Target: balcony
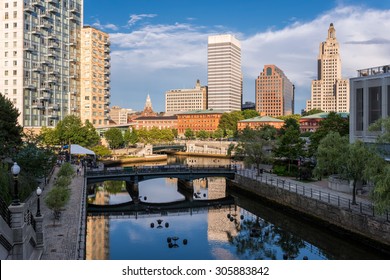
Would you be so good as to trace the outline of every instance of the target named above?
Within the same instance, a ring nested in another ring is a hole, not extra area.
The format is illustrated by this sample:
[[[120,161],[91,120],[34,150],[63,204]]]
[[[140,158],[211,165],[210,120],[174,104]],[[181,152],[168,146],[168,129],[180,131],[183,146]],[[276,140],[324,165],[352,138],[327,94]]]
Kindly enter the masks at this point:
[[[80,18],[74,14],[72,14],[67,18],[71,21],[76,22],[76,23],[80,21]]]
[[[55,42],[58,42],[58,39],[55,35],[51,34],[47,36],[47,39]]]
[[[112,103],[108,100],[107,100],[103,102],[105,103],[104,104],[107,106],[108,106]]]
[[[104,58],[105,61],[110,61],[111,59],[109,55],[106,55]]]
[[[37,67],[33,67],[32,70],[34,72],[39,73],[43,72],[43,69],[39,67],[35,66]]]
[[[75,40],[70,40],[67,44],[68,46],[72,46],[75,47],[77,43],[76,42]]]
[[[57,7],[51,6],[53,7],[49,7],[47,10],[49,13],[54,14],[59,14],[59,9]]]
[[[30,0],[31,5],[38,7],[44,7],[43,2],[42,4],[41,0]]]
[[[59,76],[60,74],[60,72],[55,70],[52,70],[47,73],[50,75],[55,76]]]
[[[45,101],[51,100],[49,99],[51,98],[50,94],[46,93],[44,94],[43,94],[39,96],[38,95],[38,100]]]
[[[50,20],[51,20],[51,18],[50,14],[46,12],[47,13],[40,14],[39,17],[43,19]]]
[[[110,98],[111,96],[112,95],[108,92],[107,91],[104,95],[104,98]]]
[[[34,8],[30,5],[26,4],[25,8],[24,6],[24,11],[27,13],[31,14],[34,13]]]
[[[68,62],[71,63],[76,63],[77,61],[77,59],[75,58],[72,58],[68,59]]]
[[[24,47],[24,51],[31,53],[32,53],[36,52],[35,47],[34,49],[33,45],[25,45]]]
[[[39,87],[39,91],[43,92],[47,92],[51,93],[52,91],[53,90],[49,87],[45,86],[40,88]]]
[[[42,103],[38,102],[34,102],[33,104],[32,102],[31,108],[34,109],[42,110],[46,108],[45,107]]]
[[[49,104],[48,107],[49,110],[58,111],[60,110],[60,108],[59,104]]]
[[[110,46],[111,44],[110,40],[108,39],[109,40],[105,41],[104,45],[106,46]]]
[[[110,47],[105,47],[104,50],[105,53],[108,54],[110,53]]]
[[[76,91],[70,91],[69,94],[74,96],[78,94],[77,93]]]
[[[39,36],[43,35],[42,34],[39,28],[35,27],[33,27],[30,31],[32,35]]]
[[[40,63],[43,65],[51,66],[53,64],[48,60],[42,60]]]
[[[49,42],[48,48],[51,49],[55,50],[59,49],[59,45],[57,43],[51,42],[50,44]]]
[[[73,106],[72,108],[71,106],[71,111],[77,111],[78,109],[78,107],[77,106]]]
[[[76,74],[73,74],[69,75],[69,78],[72,79],[77,79],[78,77],[78,75]]]
[[[59,118],[58,113],[54,112],[56,113],[53,112],[51,113],[50,113],[47,115],[46,116],[47,118],[52,119],[58,119]]]
[[[25,81],[24,89],[31,90],[36,90],[36,86],[30,82],[28,80],[27,84]]]
[[[38,28],[46,30],[48,30],[52,27],[47,23],[40,23],[38,26]]]
[[[109,91],[111,89],[109,85],[105,85],[104,90]]]
[[[111,67],[111,63],[110,62],[106,62],[104,65],[105,68],[110,68]]]
[[[47,2],[54,5],[58,5],[58,0],[48,0]]]

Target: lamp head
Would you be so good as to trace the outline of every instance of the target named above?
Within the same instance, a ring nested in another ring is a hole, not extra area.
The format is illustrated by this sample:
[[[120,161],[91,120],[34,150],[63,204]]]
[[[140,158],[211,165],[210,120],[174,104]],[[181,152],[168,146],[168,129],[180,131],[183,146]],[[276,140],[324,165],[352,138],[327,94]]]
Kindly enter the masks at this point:
[[[38,195],[39,197],[42,193],[42,189],[38,186],[36,190],[37,197]]]
[[[11,168],[11,171],[12,173],[15,177],[18,176],[19,172],[20,174],[20,167],[15,161],[14,164]]]

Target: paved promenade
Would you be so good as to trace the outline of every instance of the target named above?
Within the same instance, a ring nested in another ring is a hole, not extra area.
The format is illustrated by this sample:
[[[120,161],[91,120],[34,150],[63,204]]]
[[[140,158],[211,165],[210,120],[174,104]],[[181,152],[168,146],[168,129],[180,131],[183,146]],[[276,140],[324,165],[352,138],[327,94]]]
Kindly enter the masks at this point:
[[[42,193],[41,202],[41,212],[44,216],[43,227],[44,225],[44,235],[45,249],[42,253],[41,258],[43,260],[75,260],[78,258],[77,253],[77,241],[78,241],[81,201],[84,179],[83,174],[75,175],[70,186],[71,190],[71,197],[69,202],[62,212],[60,219],[54,222],[52,212],[48,209],[43,201],[45,196],[52,187],[58,171],[60,167],[56,167],[54,172],[50,180]],[[315,182],[308,184],[298,182],[298,184],[302,185],[337,196],[343,197],[347,199],[351,199],[351,195],[332,190],[327,187],[327,183],[326,180]],[[254,170],[245,169],[238,172],[248,177],[255,176]],[[367,195],[359,195],[357,199],[358,202],[370,203]],[[297,183],[295,180],[276,176],[276,175],[267,174],[267,176],[272,176],[276,179],[282,179],[293,184]]]
[[[48,192],[53,186],[59,167],[55,167],[54,172],[44,189],[41,196],[41,214],[44,215],[43,223],[44,233],[44,239],[45,247],[40,259],[44,260],[77,260],[77,244],[80,224],[79,223],[80,219],[81,201],[84,178],[82,175],[75,175],[70,186],[71,192],[71,196],[69,201],[65,208],[62,212],[59,220],[54,220],[53,214],[51,210],[47,208],[44,202],[44,198]]]

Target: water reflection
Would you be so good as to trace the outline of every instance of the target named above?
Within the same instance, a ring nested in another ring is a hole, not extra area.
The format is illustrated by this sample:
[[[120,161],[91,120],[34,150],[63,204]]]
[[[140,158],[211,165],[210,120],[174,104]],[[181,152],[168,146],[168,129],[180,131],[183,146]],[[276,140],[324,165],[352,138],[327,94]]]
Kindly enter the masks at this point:
[[[358,244],[352,244],[348,238],[338,237],[332,232],[317,228],[301,220],[254,197],[249,197],[226,189],[225,178],[211,178],[194,180],[191,188],[183,191],[177,179],[163,178],[139,182],[137,197],[139,204],[148,203],[156,205],[153,211],[123,211],[101,214],[89,214],[87,228],[87,259],[116,259],[121,260],[144,259],[169,260],[180,259],[184,260],[231,259],[361,259],[384,259],[382,255]],[[104,182],[88,187],[89,203],[101,205],[113,205],[133,201],[129,188],[125,182]],[[228,194],[234,196],[234,203],[230,205],[213,204],[200,207],[190,207],[200,201],[207,203],[212,200],[226,198]],[[190,163],[192,158],[175,158],[170,164]],[[180,204],[180,208],[163,208],[165,204]],[[208,159],[201,164],[212,164],[213,160]],[[214,164],[227,164],[226,160],[223,162],[214,161]]]

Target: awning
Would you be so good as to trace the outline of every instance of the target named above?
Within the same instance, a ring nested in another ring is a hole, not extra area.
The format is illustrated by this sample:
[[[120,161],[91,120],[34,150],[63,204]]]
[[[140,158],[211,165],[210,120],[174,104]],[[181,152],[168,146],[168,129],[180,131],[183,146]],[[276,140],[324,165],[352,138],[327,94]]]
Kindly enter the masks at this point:
[[[95,153],[92,151],[79,145],[75,144],[71,144],[71,148],[70,153],[73,154],[83,154],[94,155],[95,157]]]

